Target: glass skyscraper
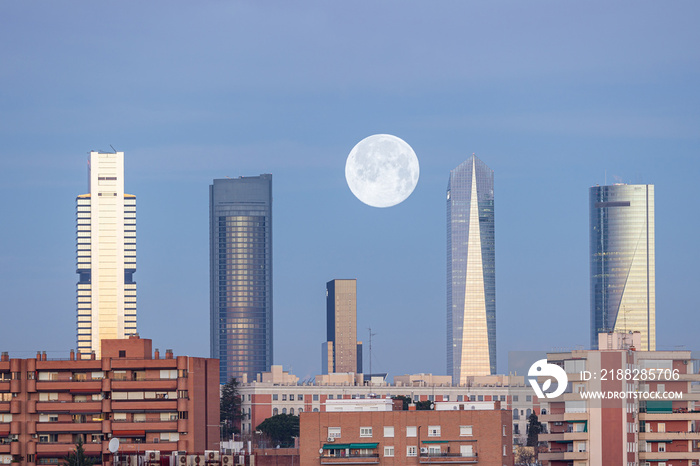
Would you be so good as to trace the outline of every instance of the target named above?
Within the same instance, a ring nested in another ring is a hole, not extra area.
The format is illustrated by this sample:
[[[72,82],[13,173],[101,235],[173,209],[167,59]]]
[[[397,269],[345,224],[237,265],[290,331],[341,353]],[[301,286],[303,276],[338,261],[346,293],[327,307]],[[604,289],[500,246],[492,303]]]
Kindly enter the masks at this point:
[[[210,187],[210,309],[211,357],[220,359],[220,383],[226,383],[233,377],[240,380],[244,373],[251,382],[259,372],[270,371],[273,354],[272,269],[272,175],[264,174],[256,177],[241,177],[234,179],[215,179]]]
[[[494,172],[473,154],[469,159],[451,171],[447,191],[447,369],[455,384],[465,384],[468,376],[496,374],[495,260],[494,197]]]
[[[656,347],[655,334],[655,261],[654,218],[654,185],[636,185],[617,184],[609,186],[595,186],[590,188],[589,195],[590,230],[590,286],[591,348],[598,349],[598,332],[628,332],[637,331],[641,332],[642,350],[654,351]]]
[[[132,280],[136,269],[136,196],[124,193],[124,152],[102,153],[92,151],[88,161],[88,173],[89,193],[78,196],[76,200],[76,222],[77,226],[76,251],[76,271],[79,275],[77,286],[77,350],[86,358],[94,351],[98,359],[101,355],[101,340],[123,338],[137,332],[136,300],[136,283]]]

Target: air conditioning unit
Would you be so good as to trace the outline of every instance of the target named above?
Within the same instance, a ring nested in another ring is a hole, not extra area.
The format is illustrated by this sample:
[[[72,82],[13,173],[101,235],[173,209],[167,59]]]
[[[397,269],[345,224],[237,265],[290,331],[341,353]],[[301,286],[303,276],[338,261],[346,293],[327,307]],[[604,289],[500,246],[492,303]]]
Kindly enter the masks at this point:
[[[159,462],[160,460],[160,451],[146,451],[145,454],[146,461],[151,462]]]
[[[174,466],[187,466],[187,458],[186,454],[179,454],[183,452],[179,452],[175,455],[175,459],[173,463],[170,463]]]
[[[425,447],[421,447],[420,450],[421,454],[427,454],[428,452],[428,448]]]
[[[204,466],[205,462],[206,462],[205,457],[204,455],[190,455],[190,466]]]
[[[233,455],[222,455],[221,458],[221,462],[222,466],[233,466],[234,464],[234,460]]]
[[[327,441],[333,443],[331,442],[335,442],[335,437],[329,437],[328,436]]]
[[[207,462],[219,462],[220,457],[220,453],[219,451],[209,450],[210,451],[205,451],[205,457]]]

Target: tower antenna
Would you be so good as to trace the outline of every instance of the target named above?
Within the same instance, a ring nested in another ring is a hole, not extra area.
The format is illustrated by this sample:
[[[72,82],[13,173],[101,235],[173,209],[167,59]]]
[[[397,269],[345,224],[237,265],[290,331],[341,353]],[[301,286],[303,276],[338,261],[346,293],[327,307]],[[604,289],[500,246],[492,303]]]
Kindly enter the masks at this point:
[[[376,333],[372,333],[371,327],[368,327],[369,335],[369,355],[370,383],[371,385],[372,371],[372,337],[376,335]]]

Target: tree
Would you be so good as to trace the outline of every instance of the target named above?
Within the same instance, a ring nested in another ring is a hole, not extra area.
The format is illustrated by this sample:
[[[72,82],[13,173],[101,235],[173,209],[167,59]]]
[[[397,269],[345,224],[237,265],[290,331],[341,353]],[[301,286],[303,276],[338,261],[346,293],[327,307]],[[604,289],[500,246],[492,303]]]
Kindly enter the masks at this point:
[[[535,453],[534,448],[520,445],[516,448],[515,455],[515,465],[528,465],[532,464],[535,460]]]
[[[242,417],[241,408],[241,398],[239,391],[240,382],[235,378],[231,378],[229,382],[222,387],[220,401],[220,418],[222,433],[222,438],[227,439],[231,438],[234,433],[238,433],[240,421]]]
[[[433,408],[433,402],[429,400],[424,400],[426,401],[418,401],[415,403],[416,407],[416,410],[432,410]]]
[[[292,446],[294,442],[293,438],[299,436],[299,417],[291,414],[281,414],[270,417],[257,426],[257,430],[260,431],[277,444],[284,446]]]
[[[534,412],[528,417],[527,436],[527,446],[534,447],[538,447],[538,437],[542,430],[542,424],[538,420],[537,416]]]
[[[98,459],[94,457],[90,457],[85,455],[82,436],[80,436],[76,444],[74,452],[70,453],[65,459],[67,466],[91,466],[98,462]]]
[[[408,410],[408,406],[411,402],[411,400],[409,397],[402,395],[398,395],[391,398],[394,400],[401,400],[403,404],[402,408],[404,411]]]

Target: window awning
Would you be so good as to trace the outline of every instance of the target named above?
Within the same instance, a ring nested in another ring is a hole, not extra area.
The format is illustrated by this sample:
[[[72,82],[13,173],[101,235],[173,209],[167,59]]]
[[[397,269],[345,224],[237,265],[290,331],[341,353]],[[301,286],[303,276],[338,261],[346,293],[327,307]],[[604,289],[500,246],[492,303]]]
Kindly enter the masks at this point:
[[[71,393],[91,393],[95,394],[97,393],[101,393],[102,390],[101,387],[97,387],[99,388],[72,388],[68,391]]]
[[[439,444],[450,443],[446,440],[425,440],[421,442],[425,444]]]
[[[646,442],[649,443],[671,443],[674,441],[670,439],[647,439]]]
[[[351,449],[372,449],[377,448],[378,444],[379,443],[351,443],[349,447]]]
[[[325,450],[347,449],[350,448],[350,444],[324,444],[323,447],[324,451]]]

